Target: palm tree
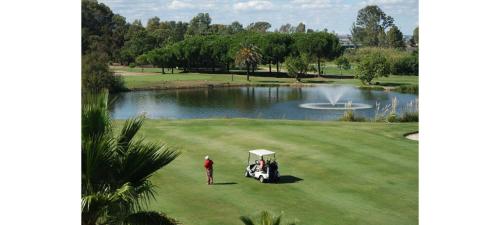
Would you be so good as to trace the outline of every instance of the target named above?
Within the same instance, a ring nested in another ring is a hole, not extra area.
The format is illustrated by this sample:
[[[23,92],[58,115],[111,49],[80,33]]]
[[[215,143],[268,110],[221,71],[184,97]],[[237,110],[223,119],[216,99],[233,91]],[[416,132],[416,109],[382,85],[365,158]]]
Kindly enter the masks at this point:
[[[240,219],[245,225],[280,225],[281,221],[281,215],[277,217],[276,217],[272,215],[268,212],[266,211],[262,211],[260,215],[260,221],[256,222],[255,222],[250,218],[246,216],[241,216]],[[290,223],[287,225],[295,225],[295,223]]]
[[[246,67],[247,81],[249,81],[249,72],[251,67],[254,68],[261,62],[262,58],[260,51],[255,45],[251,44],[244,44],[239,50],[236,54],[235,59],[235,63],[238,65]]]
[[[146,143],[140,139],[134,138],[144,122],[145,117],[142,116],[127,120],[118,134],[114,135],[111,120],[107,107],[108,97],[107,93],[89,94],[84,96],[82,111],[82,192],[81,201],[82,225],[111,224],[177,224],[174,220],[159,212],[143,210],[150,200],[154,198],[154,187],[149,179],[153,173],[172,162],[180,153],[161,144],[153,143]]]

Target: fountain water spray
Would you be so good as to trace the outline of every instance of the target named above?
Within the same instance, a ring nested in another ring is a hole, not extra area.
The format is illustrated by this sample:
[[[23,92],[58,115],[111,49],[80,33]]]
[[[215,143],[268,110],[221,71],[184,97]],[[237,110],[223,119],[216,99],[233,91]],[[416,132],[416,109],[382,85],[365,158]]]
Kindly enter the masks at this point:
[[[320,87],[320,90],[325,96],[328,100],[332,106],[335,106],[340,99],[346,91],[346,89],[345,87],[341,87],[334,89],[333,89],[326,87]]]
[[[330,110],[346,110],[346,103],[341,103],[339,101],[347,90],[347,87],[330,88],[330,87],[323,86],[319,89],[324,95],[327,99],[329,103],[309,103],[301,104],[300,107],[305,108],[313,109]],[[350,109],[354,110],[357,109],[365,109],[372,108],[372,106],[367,104],[359,103],[351,103]]]

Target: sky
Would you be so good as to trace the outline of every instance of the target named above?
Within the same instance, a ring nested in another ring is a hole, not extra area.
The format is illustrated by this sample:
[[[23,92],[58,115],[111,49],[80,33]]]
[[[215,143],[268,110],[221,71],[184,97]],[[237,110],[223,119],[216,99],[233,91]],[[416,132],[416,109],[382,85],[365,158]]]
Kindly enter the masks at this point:
[[[414,29],[418,24],[418,0],[288,0],[174,0],[98,0],[111,8],[114,12],[126,17],[129,23],[138,18],[145,25],[150,17],[158,16],[162,21],[171,20],[188,22],[199,12],[208,13],[212,19],[212,24],[229,24],[234,21],[238,21],[245,26],[255,21],[268,21],[272,26],[271,31],[278,28],[282,25],[288,23],[295,26],[300,22],[304,23],[307,29],[320,30],[326,28],[339,34],[350,34],[350,30],[359,10],[367,5],[377,5],[388,15],[393,17],[396,25],[404,34],[411,35]]]

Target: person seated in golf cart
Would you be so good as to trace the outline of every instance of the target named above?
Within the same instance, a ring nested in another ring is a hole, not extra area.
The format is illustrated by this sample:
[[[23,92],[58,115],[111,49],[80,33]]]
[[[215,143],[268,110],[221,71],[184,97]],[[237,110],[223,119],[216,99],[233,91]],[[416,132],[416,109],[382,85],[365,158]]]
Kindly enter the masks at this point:
[[[258,169],[261,171],[265,171],[265,168],[266,164],[264,159],[262,155],[259,161],[259,165]]]

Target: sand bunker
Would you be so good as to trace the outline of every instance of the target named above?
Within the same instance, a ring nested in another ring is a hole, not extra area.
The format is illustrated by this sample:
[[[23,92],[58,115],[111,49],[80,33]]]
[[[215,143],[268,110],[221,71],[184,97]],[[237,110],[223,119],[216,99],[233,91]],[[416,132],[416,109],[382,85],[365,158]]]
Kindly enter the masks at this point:
[[[418,141],[419,139],[419,133],[415,133],[407,135],[406,134],[406,138],[409,138],[407,139]]]

